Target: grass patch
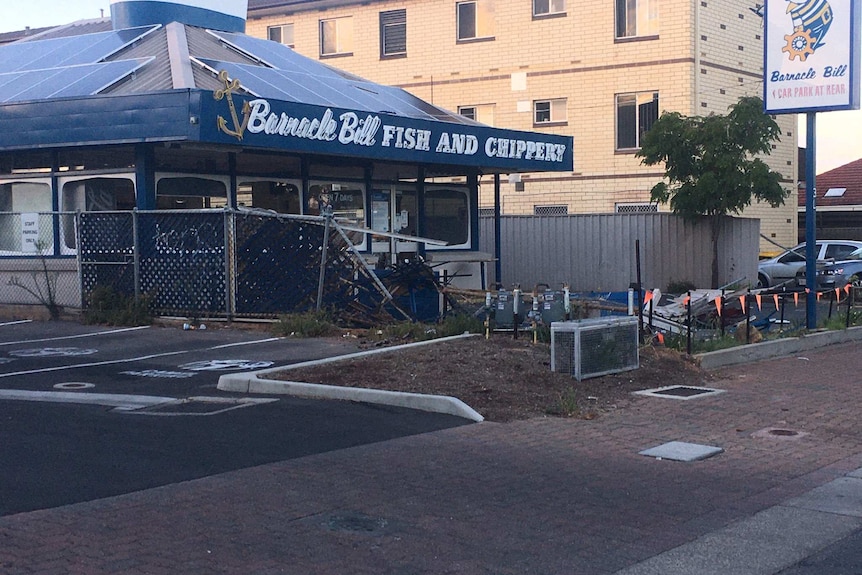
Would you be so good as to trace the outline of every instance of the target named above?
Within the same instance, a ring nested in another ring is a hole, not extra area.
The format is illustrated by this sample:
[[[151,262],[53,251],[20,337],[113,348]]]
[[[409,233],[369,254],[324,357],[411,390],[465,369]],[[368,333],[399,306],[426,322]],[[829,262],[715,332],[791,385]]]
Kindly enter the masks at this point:
[[[129,296],[118,292],[107,286],[97,286],[89,294],[89,305],[83,314],[83,320],[85,324],[102,324],[122,326],[138,326],[151,324],[153,317],[150,311],[150,296]]]
[[[272,331],[274,335],[284,337],[296,337],[303,338],[324,337],[338,334],[341,330],[332,320],[328,313],[321,311],[310,311],[306,312],[282,315],[273,326]]]

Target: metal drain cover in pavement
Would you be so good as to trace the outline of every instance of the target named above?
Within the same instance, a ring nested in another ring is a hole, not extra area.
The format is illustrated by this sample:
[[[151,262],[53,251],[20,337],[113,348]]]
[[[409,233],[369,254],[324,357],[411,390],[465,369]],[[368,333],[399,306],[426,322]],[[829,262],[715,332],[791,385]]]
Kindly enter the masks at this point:
[[[632,392],[637,395],[685,400],[704,397],[724,393],[725,390],[701,387],[676,385],[672,385],[653,389]]]
[[[639,454],[660,459],[666,459],[687,462],[701,460],[708,458],[723,452],[722,448],[711,446],[682,442],[673,441],[639,452]]]

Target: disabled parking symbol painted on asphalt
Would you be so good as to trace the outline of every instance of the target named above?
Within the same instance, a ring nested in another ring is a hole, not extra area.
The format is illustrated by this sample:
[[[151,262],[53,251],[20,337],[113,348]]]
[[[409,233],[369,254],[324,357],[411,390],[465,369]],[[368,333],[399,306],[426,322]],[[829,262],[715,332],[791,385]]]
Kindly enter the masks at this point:
[[[232,359],[226,360],[218,360],[200,361],[192,362],[180,365],[179,368],[191,371],[201,371],[238,370],[243,370],[262,369],[271,366],[275,362],[267,361],[255,361]]]

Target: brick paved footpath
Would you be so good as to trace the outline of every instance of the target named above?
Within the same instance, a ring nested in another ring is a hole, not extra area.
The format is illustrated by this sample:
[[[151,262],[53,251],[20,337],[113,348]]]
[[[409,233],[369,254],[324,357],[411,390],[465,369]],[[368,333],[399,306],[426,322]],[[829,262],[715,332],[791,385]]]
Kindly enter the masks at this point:
[[[853,343],[807,352],[805,358],[790,357],[726,369],[715,386],[729,392],[688,401],[637,397],[629,407],[592,421],[549,418],[503,424],[483,423],[288,461],[102,500],[0,518],[0,574],[293,574],[298,575],[609,574],[807,491],[862,466],[862,433],[857,416],[862,397],[862,357]],[[701,462],[685,463],[641,457],[638,451],[672,440],[721,446],[725,453]],[[798,439],[752,435],[768,428],[792,429],[808,433]]]

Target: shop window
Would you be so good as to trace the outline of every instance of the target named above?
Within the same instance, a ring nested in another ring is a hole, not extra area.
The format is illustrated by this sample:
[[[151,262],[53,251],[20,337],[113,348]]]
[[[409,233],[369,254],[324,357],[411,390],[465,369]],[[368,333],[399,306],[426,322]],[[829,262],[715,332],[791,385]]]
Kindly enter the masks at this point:
[[[478,104],[480,105],[462,106],[458,107],[458,113],[463,116],[470,119],[490,126],[494,126],[494,120],[495,104]]]
[[[352,17],[342,17],[323,20],[320,21],[320,56],[347,55],[352,54],[354,41],[353,26],[353,21]]]
[[[407,52],[407,40],[406,9],[395,10],[380,12],[380,36],[381,58],[400,56],[406,56]]]
[[[157,201],[157,209],[196,209],[223,208],[227,203],[227,185],[226,181],[208,178],[192,176],[162,176],[157,179],[156,189]]]
[[[565,0],[533,0],[533,16],[538,16],[536,17],[565,14],[566,10],[566,5]]]
[[[237,208],[245,207],[258,209],[271,210],[278,213],[291,214],[301,214],[300,188],[298,184],[285,181],[259,179],[239,179],[237,186]]]
[[[494,7],[493,0],[476,0],[467,2],[460,2],[456,3],[457,26],[457,40],[462,41],[493,38],[495,33],[494,20]]]
[[[50,184],[46,182],[27,181],[0,183],[0,254],[6,255],[47,254],[53,253],[53,240],[52,195]]]
[[[658,34],[658,0],[616,0],[616,25],[615,38],[620,39],[654,36]]]
[[[534,102],[534,125],[542,124],[563,123],[567,122],[567,99],[561,98],[562,99],[542,100],[538,100]]]
[[[639,149],[642,136],[649,130],[658,118],[659,102],[658,92],[646,92],[642,93],[622,94],[616,95],[616,150],[632,150]]]
[[[445,241],[452,247],[463,247],[469,243],[469,203],[467,191],[462,189],[448,188],[428,188],[425,192],[425,235],[430,238]]]
[[[268,40],[283,44],[292,48],[294,47],[294,24],[288,24],[273,26],[269,26],[267,30]]]
[[[72,180],[62,183],[61,210],[65,212],[90,211],[128,211],[136,208],[136,203],[134,182],[129,178],[102,177]],[[75,250],[76,246],[74,218],[65,215],[62,219],[62,239],[64,248]]]
[[[330,207],[335,218],[344,224],[362,227],[366,227],[365,206],[365,190],[363,185],[356,183],[333,183],[311,182],[305,204],[305,213],[309,215],[321,215],[321,210],[326,206]],[[351,240],[361,249],[364,245],[364,234],[358,233],[349,233]]]

